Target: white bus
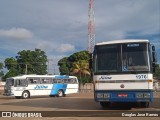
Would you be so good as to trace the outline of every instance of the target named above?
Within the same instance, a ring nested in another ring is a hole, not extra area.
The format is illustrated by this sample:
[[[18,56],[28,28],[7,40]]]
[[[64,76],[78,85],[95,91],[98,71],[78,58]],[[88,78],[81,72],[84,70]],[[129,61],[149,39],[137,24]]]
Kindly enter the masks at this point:
[[[155,70],[155,63],[157,59],[154,46],[150,44],[149,40],[114,40],[116,41],[111,41],[99,43],[96,44],[94,49],[93,58],[93,68],[94,74],[93,72],[94,88],[94,97],[95,101],[100,102],[101,107],[107,107],[111,106],[112,102],[124,102],[128,103],[139,102],[142,107],[149,107],[149,102],[153,102],[153,73]]]
[[[4,87],[4,95],[7,96],[15,96],[16,99],[21,98],[26,99],[31,97],[29,96],[47,95],[51,96],[51,97],[56,95],[57,96],[61,97],[67,95],[65,94],[77,93],[79,88],[78,81],[77,77],[73,76],[69,76],[53,75],[21,75],[23,76],[19,76],[8,78],[6,81],[6,83]]]

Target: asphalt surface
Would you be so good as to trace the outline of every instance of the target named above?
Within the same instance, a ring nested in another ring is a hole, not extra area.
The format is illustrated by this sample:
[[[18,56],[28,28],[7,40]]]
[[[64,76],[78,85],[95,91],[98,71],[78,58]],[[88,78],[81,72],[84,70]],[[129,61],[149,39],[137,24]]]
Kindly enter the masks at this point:
[[[0,95],[0,111],[2,112],[6,111],[23,112],[28,111],[37,112],[41,112],[50,111],[47,113],[43,114],[43,118],[47,114],[52,116],[47,116],[50,118],[44,118],[46,119],[60,119],[60,117],[66,118],[79,119],[87,117],[87,119],[89,119],[88,117],[92,117],[93,120],[98,118],[96,117],[98,117],[102,119],[107,117],[107,119],[113,119],[113,117],[121,117],[122,113],[133,113],[137,112],[137,111],[141,113],[146,112],[144,113],[150,112],[155,113],[160,111],[160,92],[156,92],[154,98],[155,96],[154,102],[150,104],[150,108],[145,108],[137,107],[137,105],[133,105],[131,106],[127,104],[123,103],[117,103],[113,104],[111,108],[107,108],[105,109],[100,106],[99,103],[95,102],[93,98],[93,93],[81,93],[68,95],[65,97],[54,97],[44,96],[32,97],[29,99],[16,99],[13,97],[8,97]],[[33,118],[36,119],[41,119],[39,118]],[[10,119],[8,118],[3,118],[6,119]],[[24,118],[22,119],[26,119],[28,118]],[[154,118],[157,119],[157,117]],[[16,119],[18,118],[13,118]]]

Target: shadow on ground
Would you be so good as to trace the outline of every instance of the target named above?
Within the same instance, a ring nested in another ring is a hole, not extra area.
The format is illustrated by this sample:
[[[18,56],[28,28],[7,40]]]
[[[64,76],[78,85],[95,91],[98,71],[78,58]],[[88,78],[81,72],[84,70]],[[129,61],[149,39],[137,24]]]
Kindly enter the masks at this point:
[[[15,99],[14,102],[10,101],[14,99],[9,98],[9,101],[11,102],[5,103],[0,104],[3,105],[19,106],[30,107],[34,107],[39,108],[43,110],[42,108],[50,108],[62,110],[81,110],[129,110],[136,107],[137,106],[132,103],[133,104],[121,103],[114,103],[113,102],[112,107],[106,108],[102,108],[99,103],[95,102],[93,98],[92,97],[88,98],[84,97],[85,98],[75,97],[67,96],[69,97],[33,97],[30,99]],[[153,103],[150,104],[151,109],[152,108],[155,108],[160,109],[160,99],[158,98],[156,98]],[[142,108],[138,108],[136,109],[140,109]],[[6,99],[5,97],[4,99]]]

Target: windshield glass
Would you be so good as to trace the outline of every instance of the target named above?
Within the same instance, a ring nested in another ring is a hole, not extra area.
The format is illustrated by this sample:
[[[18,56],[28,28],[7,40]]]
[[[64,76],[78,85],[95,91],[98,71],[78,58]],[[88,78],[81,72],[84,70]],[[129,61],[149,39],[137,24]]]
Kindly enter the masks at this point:
[[[126,72],[135,71],[133,72],[140,71],[149,71],[149,64],[148,60],[147,43],[133,43],[129,44],[122,44],[104,45],[99,45],[95,47],[94,56],[94,71],[97,72]]]
[[[115,72],[120,71],[121,67],[121,59],[120,55],[121,47],[120,45],[107,45],[109,46],[104,45],[102,46],[97,46],[96,48],[96,52],[95,50],[96,54],[95,59],[96,59],[95,64],[95,68],[97,72]]]
[[[149,70],[147,52],[147,44],[123,44],[122,47],[122,71],[147,71]]]
[[[6,85],[9,86],[13,86],[14,84],[14,79],[7,79],[6,81]]]

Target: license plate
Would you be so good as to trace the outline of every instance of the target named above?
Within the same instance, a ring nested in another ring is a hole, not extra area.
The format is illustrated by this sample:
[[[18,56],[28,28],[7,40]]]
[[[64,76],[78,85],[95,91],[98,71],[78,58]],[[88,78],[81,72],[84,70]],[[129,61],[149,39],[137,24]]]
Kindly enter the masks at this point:
[[[128,94],[120,93],[122,94],[118,94],[118,97],[128,97]]]

